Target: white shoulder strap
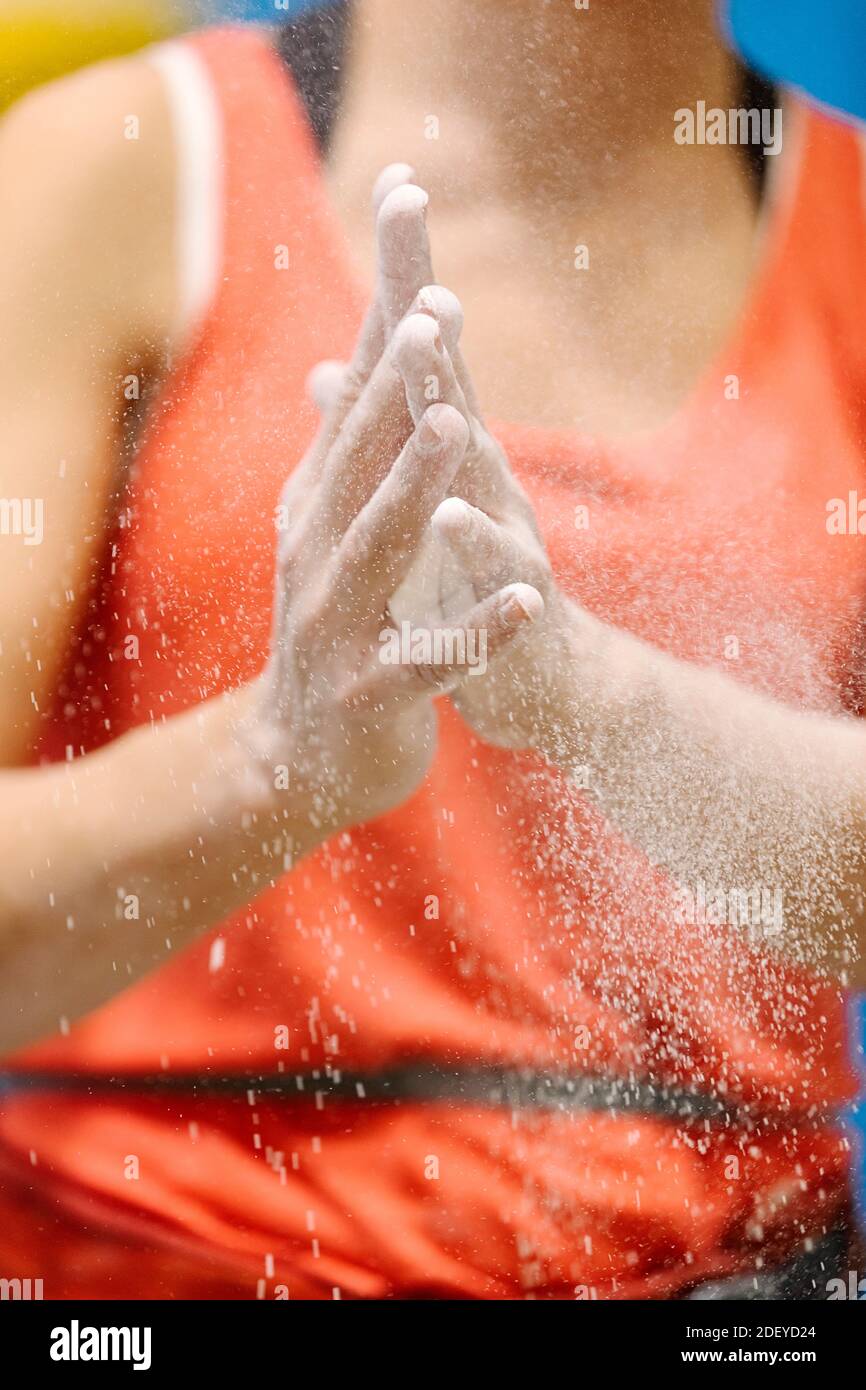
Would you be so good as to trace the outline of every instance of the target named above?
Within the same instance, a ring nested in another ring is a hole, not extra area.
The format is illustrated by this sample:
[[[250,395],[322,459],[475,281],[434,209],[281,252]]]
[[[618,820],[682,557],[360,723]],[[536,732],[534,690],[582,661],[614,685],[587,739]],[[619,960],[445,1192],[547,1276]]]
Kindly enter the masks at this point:
[[[152,46],[146,55],[163,77],[171,109],[176,143],[176,243],[179,331],[182,341],[188,344],[214,301],[222,259],[222,229],[224,212],[223,165],[223,136],[221,112],[206,65],[190,43],[178,39]]]

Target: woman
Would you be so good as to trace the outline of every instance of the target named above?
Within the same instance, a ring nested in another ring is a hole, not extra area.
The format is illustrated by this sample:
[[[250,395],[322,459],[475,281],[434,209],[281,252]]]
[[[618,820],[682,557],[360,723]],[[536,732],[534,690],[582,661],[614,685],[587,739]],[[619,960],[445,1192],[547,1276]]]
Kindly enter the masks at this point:
[[[4,540],[3,984],[8,1096],[2,1114],[5,1264],[38,1266],[48,1297],[663,1296],[747,1288],[763,1297],[815,1293],[847,1254],[847,1145],[833,1118],[849,1093],[841,986],[861,966],[864,792],[858,635],[863,581],[857,534],[831,533],[827,505],[858,490],[863,467],[864,227],[855,136],[791,105],[782,154],[761,198],[743,148],[675,141],[677,111],[739,106],[741,75],[715,35],[711,5],[569,7],[457,0],[402,6],[358,0],[344,60],[297,28],[277,42],[300,66],[325,159],[270,35],[216,30],[52,88],[13,111],[2,134],[4,300],[11,303],[1,379],[10,533]],[[456,623],[466,643],[391,665],[380,653],[404,623],[429,637]],[[325,418],[314,443],[302,384],[321,357],[352,359],[313,378]],[[430,281],[423,187],[440,282],[460,292],[460,306]],[[366,231],[367,188],[398,152],[377,185],[377,249]],[[338,109],[325,78],[337,65],[344,80]],[[479,411],[520,423],[483,430]],[[374,277],[373,305],[351,349]]]

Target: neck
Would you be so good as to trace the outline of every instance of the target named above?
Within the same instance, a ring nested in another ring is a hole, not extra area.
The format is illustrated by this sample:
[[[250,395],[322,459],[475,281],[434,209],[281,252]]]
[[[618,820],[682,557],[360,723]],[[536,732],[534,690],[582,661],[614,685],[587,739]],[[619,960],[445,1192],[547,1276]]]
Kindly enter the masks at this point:
[[[383,165],[405,160],[431,196],[428,222],[437,276],[460,296],[467,316],[463,344],[486,412],[506,418],[567,425],[602,434],[629,432],[666,419],[716,352],[741,304],[755,246],[753,191],[743,154],[732,146],[677,144],[675,112],[700,100],[724,108],[739,104],[737,67],[714,33],[712,0],[591,0],[587,11],[563,0],[354,0],[344,92],[328,164],[329,190],[362,274],[370,282],[375,261],[369,205],[370,187]],[[575,247],[591,247],[592,273],[576,273]]]
[[[574,205],[576,189],[598,201],[637,193],[650,161],[652,178],[663,185],[685,169],[673,138],[675,111],[704,98],[708,105],[729,106],[737,95],[737,66],[716,36],[710,0],[590,0],[589,10],[576,9],[568,0],[367,0],[354,0],[344,96],[330,163],[349,197],[356,169],[360,189],[371,169],[399,158],[414,164],[423,181],[440,198],[503,198],[511,204],[543,200],[548,212]],[[692,160],[687,177],[694,179],[696,160]]]

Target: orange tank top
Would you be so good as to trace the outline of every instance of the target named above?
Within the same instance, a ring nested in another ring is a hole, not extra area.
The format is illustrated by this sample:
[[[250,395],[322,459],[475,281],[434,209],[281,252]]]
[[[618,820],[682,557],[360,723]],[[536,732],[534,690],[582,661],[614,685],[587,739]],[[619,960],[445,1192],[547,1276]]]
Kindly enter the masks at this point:
[[[3,1241],[38,1251],[47,1296],[259,1297],[400,1295],[614,1297],[666,1296],[691,1282],[783,1257],[838,1220],[846,1205],[847,1142],[829,1115],[852,1094],[841,990],[764,955],[738,930],[679,921],[672,885],[575,790],[534,759],[484,747],[443,701],[440,748],[430,775],[406,806],[323,847],[255,903],[71,1030],[14,1057],[8,1067],[129,1077],[128,1089],[14,1093],[1,1113]],[[828,534],[826,501],[866,488],[866,234],[857,139],[851,129],[800,107],[788,121],[787,178],[769,210],[765,253],[739,324],[686,403],[663,429],[615,445],[531,427],[496,428],[536,508],[560,585],[595,614],[687,659],[709,664],[805,709],[859,712],[865,573],[863,537]],[[350,353],[364,300],[325,194],[307,121],[280,60],[257,32],[219,29],[184,40],[204,64],[224,127],[222,259],[217,293],[193,348],[171,375],[151,413],[85,626],[44,731],[41,758],[74,756],[252,677],[263,667],[269,637],[278,491],[315,429],[303,382],[319,358]],[[225,1094],[186,1086],[189,1076],[235,1079]],[[537,1074],[563,1080],[553,1103],[539,1102]],[[580,1101],[581,1078],[614,1087]],[[417,1081],[389,1100],[388,1077]],[[135,1078],[156,1076],[166,1086],[136,1089]]]

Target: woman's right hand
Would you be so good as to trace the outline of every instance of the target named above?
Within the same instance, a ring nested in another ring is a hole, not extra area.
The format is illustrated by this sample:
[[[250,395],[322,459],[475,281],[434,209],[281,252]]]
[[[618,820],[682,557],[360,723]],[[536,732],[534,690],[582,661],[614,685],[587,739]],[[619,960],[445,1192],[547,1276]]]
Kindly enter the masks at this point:
[[[326,413],[319,436],[285,488],[278,511],[279,545],[271,657],[245,708],[241,731],[259,772],[272,780],[276,806],[287,793],[294,817],[302,807],[319,839],[341,827],[377,816],[404,800],[425,776],[436,743],[433,697],[456,688],[464,679],[485,680],[469,663],[459,664],[460,641],[442,644],[452,659],[385,664],[383,634],[393,628],[387,606],[414,563],[437,507],[449,494],[469,440],[466,420],[452,405],[431,404],[413,429],[401,364],[429,353],[431,374],[439,369],[428,315],[409,312],[385,341],[375,303],[358,345],[353,366]],[[463,653],[472,653],[483,630],[488,661],[532,618],[515,597],[513,584],[476,604],[449,625],[449,631],[467,629]],[[392,307],[399,292],[385,264],[384,277]],[[410,279],[404,286],[405,307],[411,309],[415,291]],[[402,267],[396,231],[394,262]],[[432,657],[443,655],[431,640]]]

